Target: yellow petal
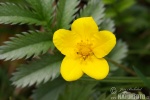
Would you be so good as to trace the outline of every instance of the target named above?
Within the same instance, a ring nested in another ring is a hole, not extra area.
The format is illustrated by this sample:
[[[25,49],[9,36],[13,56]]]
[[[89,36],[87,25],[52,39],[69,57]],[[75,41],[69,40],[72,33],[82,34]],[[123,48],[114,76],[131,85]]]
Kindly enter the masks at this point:
[[[93,44],[93,51],[95,55],[97,58],[101,58],[105,56],[112,50],[116,43],[116,38],[114,34],[108,31],[101,31],[99,32],[95,34],[94,33]]]
[[[82,66],[82,69],[84,73],[93,78],[98,80],[103,79],[107,76],[109,71],[109,67],[107,62],[104,58],[98,59],[94,56],[90,57],[92,58],[87,59],[86,63]]]
[[[81,67],[80,60],[76,58],[70,57],[65,57],[62,62],[60,71],[63,78],[67,81],[73,81],[79,79],[83,74],[82,69],[81,71]]]
[[[58,30],[54,33],[53,40],[53,42],[56,47],[59,51],[61,51],[62,54],[66,55],[70,55],[76,51],[74,49],[77,43],[77,41],[80,39],[78,39],[76,34],[68,30],[62,29],[60,29]]]
[[[94,33],[98,32],[98,27],[96,23],[92,17],[84,17],[80,18],[74,21],[71,27],[71,30],[77,34],[79,34],[79,35],[82,39],[86,39],[86,40],[91,38],[91,37]]]

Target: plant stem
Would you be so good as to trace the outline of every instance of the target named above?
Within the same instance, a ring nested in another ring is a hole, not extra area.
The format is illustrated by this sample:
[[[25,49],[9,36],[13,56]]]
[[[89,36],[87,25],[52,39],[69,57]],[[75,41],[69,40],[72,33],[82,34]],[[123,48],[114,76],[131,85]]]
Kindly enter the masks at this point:
[[[138,77],[108,77],[102,80],[100,80],[100,82],[107,83],[136,83],[143,84],[143,81]],[[97,81],[97,80],[90,78],[86,76],[85,76],[81,78],[81,80],[88,81]],[[150,77],[147,77],[147,80],[150,80]]]
[[[106,57],[105,59],[109,61],[120,68],[121,68],[127,72],[134,76],[136,76],[136,73],[131,69],[130,69],[127,67],[118,63],[115,61],[111,59]]]

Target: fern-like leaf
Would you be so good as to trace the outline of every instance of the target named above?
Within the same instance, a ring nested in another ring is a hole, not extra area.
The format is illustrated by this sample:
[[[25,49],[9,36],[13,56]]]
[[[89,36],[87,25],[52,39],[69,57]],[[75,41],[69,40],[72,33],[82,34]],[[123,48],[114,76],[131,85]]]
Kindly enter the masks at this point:
[[[48,49],[53,46],[53,43],[51,41],[52,37],[51,35],[39,32],[35,32],[31,31],[30,33],[24,33],[20,35],[21,34],[17,34],[17,37],[9,38],[12,40],[10,41],[5,42],[5,45],[1,46],[0,49],[0,59],[10,60],[11,58],[12,60],[19,59],[24,57],[28,58],[34,55],[35,56],[40,55],[38,54],[47,52]]]
[[[104,5],[102,1],[103,0],[89,0],[88,4],[84,6],[82,10],[81,9],[79,17],[85,17],[92,16],[98,25],[100,25],[102,23],[103,19],[102,19],[104,16],[104,9],[105,11]]]
[[[104,30],[108,30],[112,32],[116,31],[115,30],[115,26],[114,21],[109,18],[104,18],[104,19],[100,26],[99,25],[100,29]]]
[[[58,78],[52,81],[46,82],[48,83],[43,84],[36,89],[32,97],[33,97],[34,100],[58,100],[60,94],[63,93],[66,86],[67,81],[66,83],[63,79],[60,78]]]
[[[53,12],[55,8],[54,4],[53,6],[54,0],[25,0],[31,5],[31,9],[32,7],[36,12],[39,17],[45,21],[47,25],[52,24]]]
[[[36,83],[36,84],[40,84],[41,82],[45,82],[44,83],[51,79],[52,80],[56,78],[57,76],[58,78],[60,65],[62,59],[63,58],[59,56],[61,55],[44,55],[42,58],[29,64],[30,65],[24,65],[20,66],[17,70],[18,71],[13,74],[14,75],[11,80],[14,82],[12,83],[18,87],[21,87],[30,86]]]
[[[58,100],[91,100],[93,99],[89,99],[92,94],[94,91],[93,87],[95,86],[97,82],[87,82],[89,83],[81,81],[75,81],[77,82],[68,83],[65,90],[62,95],[61,94]]]
[[[108,56],[111,60],[112,59],[118,63],[122,63],[122,60],[127,56],[128,48],[127,44],[121,40],[118,40],[116,46],[114,48]],[[117,67],[113,64],[110,62],[108,62],[110,66],[110,70],[113,71],[117,69],[119,68]]]
[[[9,24],[32,24],[41,25],[45,25],[45,22],[41,20],[40,19],[37,15],[38,14],[36,14],[32,12],[28,9],[25,7],[20,6],[22,5],[18,5],[11,3],[0,3],[0,23]]]
[[[77,0],[59,0],[57,9],[56,18],[57,19],[56,26],[57,29],[62,28],[69,29],[70,27],[71,20],[72,22],[75,16],[74,15],[77,11],[78,10],[77,5],[78,7],[79,1]]]

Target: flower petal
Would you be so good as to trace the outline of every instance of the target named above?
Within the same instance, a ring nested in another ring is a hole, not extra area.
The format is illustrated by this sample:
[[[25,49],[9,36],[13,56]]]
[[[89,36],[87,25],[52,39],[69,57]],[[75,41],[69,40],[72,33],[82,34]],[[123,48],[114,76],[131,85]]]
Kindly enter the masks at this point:
[[[63,60],[61,66],[61,70],[60,71],[63,78],[67,81],[73,81],[79,79],[83,74],[80,63],[80,60],[76,58],[71,57],[67,57],[67,55]]]
[[[82,66],[82,69],[84,73],[93,78],[98,80],[103,79],[107,76],[109,71],[109,67],[107,62],[104,58],[98,59],[94,56],[90,57],[92,58],[87,59],[86,63]]]
[[[114,34],[109,31],[101,31],[99,32],[95,34],[94,33],[93,44],[93,51],[95,55],[97,58],[101,58],[105,56],[112,50],[116,43],[116,38]]]
[[[72,55],[70,54],[74,53],[74,49],[77,43],[77,41],[80,39],[78,39],[76,34],[68,30],[62,29],[57,30],[54,34],[53,38],[53,42],[56,47],[59,51],[61,51],[62,54],[67,55]]]
[[[79,34],[79,35],[82,39],[86,39],[86,40],[90,38],[91,38],[91,37],[94,33],[98,32],[98,27],[96,23],[92,17],[83,17],[81,18],[80,18],[74,21],[71,27],[71,30],[77,34]]]

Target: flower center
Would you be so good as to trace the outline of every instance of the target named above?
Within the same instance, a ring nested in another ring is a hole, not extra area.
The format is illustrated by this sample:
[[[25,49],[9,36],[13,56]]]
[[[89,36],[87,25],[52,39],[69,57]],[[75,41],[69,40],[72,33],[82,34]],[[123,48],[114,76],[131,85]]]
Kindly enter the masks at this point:
[[[85,60],[86,58],[93,54],[92,52],[91,45],[93,45],[89,43],[85,43],[81,41],[81,42],[77,44],[77,54]]]

